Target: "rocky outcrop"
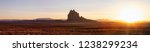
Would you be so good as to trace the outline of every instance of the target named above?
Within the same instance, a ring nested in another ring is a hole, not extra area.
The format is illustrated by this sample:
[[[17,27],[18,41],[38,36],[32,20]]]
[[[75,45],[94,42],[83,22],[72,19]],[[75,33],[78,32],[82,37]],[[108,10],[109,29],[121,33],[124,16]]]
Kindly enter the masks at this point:
[[[69,12],[67,21],[72,21],[76,22],[81,21],[85,21],[88,20],[83,17],[79,15],[79,13],[74,10],[70,10],[70,12]]]

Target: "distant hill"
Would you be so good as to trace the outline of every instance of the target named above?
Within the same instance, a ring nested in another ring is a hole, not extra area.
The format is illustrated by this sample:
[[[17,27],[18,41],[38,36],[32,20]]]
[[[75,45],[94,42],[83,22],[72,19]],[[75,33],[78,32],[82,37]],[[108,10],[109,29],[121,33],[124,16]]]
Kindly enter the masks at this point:
[[[50,18],[36,18],[38,19],[33,19],[36,20],[54,20]]]

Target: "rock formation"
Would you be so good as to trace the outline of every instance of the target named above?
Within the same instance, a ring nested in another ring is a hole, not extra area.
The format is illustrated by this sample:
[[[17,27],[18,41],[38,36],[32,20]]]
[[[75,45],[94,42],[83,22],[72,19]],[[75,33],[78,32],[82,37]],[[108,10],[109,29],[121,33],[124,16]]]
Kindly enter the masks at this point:
[[[70,12],[69,12],[67,21],[72,21],[76,22],[81,21],[85,21],[88,20],[83,17],[79,15],[79,13],[74,10],[70,10]]]

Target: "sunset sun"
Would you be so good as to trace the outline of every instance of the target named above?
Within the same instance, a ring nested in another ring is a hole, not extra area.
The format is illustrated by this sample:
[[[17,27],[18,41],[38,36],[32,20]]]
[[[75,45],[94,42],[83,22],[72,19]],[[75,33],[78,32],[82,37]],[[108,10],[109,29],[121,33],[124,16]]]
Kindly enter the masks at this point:
[[[119,20],[126,22],[131,23],[143,20],[143,13],[140,9],[136,8],[128,7],[130,8],[125,8],[120,11],[118,17]]]

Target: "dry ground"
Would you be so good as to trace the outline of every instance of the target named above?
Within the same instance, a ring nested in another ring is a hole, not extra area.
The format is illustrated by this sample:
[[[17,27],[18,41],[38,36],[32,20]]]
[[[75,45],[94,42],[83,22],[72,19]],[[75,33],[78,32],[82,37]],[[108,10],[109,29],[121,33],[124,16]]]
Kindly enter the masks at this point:
[[[142,23],[136,24],[129,24],[121,23],[111,22],[107,22],[91,23],[50,23],[52,22],[46,23],[14,23],[10,22],[12,23],[0,23],[0,34],[3,35],[141,35],[146,34],[146,35],[150,34],[149,25],[148,25],[144,23],[140,24]]]

